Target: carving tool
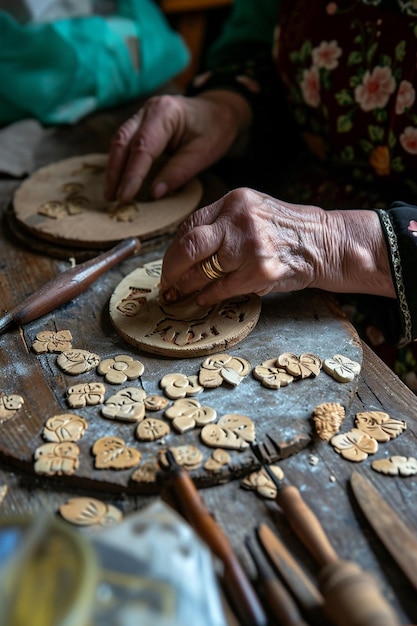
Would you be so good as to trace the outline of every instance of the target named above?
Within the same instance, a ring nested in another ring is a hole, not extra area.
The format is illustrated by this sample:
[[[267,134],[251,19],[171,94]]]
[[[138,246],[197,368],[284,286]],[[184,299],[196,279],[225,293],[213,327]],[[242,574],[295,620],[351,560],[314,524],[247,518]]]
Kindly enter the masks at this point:
[[[405,524],[374,487],[367,478],[357,472],[353,472],[350,479],[351,486],[356,499],[371,526],[393,558],[417,591],[417,540]]]
[[[316,516],[303,499],[298,489],[294,486],[278,480],[269,466],[261,456],[261,452],[256,444],[251,444],[254,453],[277,488],[276,502],[282,509],[294,532],[310,552],[320,568],[318,580],[320,589],[325,602],[325,611],[330,620],[337,626],[400,626],[400,623],[392,608],[383,597],[375,579],[368,573],[362,570],[356,563],[339,559],[324,530]]]
[[[315,585],[296,561],[276,534],[265,524],[261,523],[256,529],[257,537],[263,549],[302,610],[310,622],[316,626],[324,626],[326,620],[323,614],[324,606],[324,599]]]
[[[57,275],[23,301],[8,312],[0,320],[0,334],[13,325],[22,325],[32,321],[44,315],[75,298],[82,293],[96,280],[109,269],[139,251],[141,242],[136,238],[128,238],[109,250],[94,258]]]
[[[187,471],[177,463],[172,452],[168,447],[166,455],[169,466],[173,489],[181,507],[184,516],[200,536],[204,540],[215,556],[219,558],[223,565],[221,580],[236,613],[241,623],[246,626],[266,626],[267,618],[263,608],[248,577],[235,554],[227,536],[211,515]]]
[[[286,588],[276,576],[266,562],[256,551],[249,536],[245,536],[245,544],[255,564],[258,575],[259,581],[263,589],[265,597],[272,615],[281,626],[308,626],[304,620],[293,598]]]

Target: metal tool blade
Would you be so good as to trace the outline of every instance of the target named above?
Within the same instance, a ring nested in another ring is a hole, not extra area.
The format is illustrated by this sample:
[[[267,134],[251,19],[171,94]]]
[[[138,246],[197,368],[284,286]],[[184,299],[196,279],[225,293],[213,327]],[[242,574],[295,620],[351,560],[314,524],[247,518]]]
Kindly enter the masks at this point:
[[[417,540],[403,521],[367,479],[357,472],[353,472],[350,479],[351,486],[356,499],[371,526],[393,558],[417,591]]]

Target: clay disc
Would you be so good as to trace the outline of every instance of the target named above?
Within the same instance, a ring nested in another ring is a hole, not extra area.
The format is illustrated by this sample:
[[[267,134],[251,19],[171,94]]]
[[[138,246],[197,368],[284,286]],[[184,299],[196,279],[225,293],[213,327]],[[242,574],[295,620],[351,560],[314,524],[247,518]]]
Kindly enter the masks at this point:
[[[193,296],[177,304],[164,307],[159,303],[159,282],[162,265],[162,260],[157,260],[138,268],[124,278],[116,288],[110,299],[110,317],[117,332],[130,343],[150,353],[175,357],[189,357],[206,355],[235,345],[252,331],[258,320],[261,308],[261,298],[253,294],[233,298],[208,309],[200,307],[196,304]]]
[[[181,189],[160,200],[151,200],[144,190],[136,200],[128,203],[108,203],[103,196],[105,170],[108,154],[90,154],[70,158],[51,164],[40,169],[22,183],[14,195],[14,210],[16,219],[24,228],[41,239],[67,245],[98,248],[109,247],[127,237],[136,236],[143,240],[171,232],[197,207],[202,195],[202,185],[197,179],[193,179]]]

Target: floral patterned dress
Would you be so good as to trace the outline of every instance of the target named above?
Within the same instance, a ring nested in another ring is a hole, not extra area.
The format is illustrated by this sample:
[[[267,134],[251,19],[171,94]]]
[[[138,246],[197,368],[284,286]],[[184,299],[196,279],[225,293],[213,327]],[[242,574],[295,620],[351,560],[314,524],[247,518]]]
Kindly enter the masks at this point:
[[[280,6],[279,22],[271,48],[259,37],[245,43],[241,35],[233,39],[233,26],[228,33],[229,39],[209,72],[197,78],[197,90],[221,87],[238,91],[250,100],[256,116],[265,117],[265,100],[271,97],[271,84],[278,74],[293,119],[304,141],[302,146],[293,153],[292,167],[275,187],[274,195],[296,203],[311,203],[327,208],[377,210],[390,254],[392,273],[397,292],[397,300],[372,296],[342,297],[341,302],[360,334],[374,351],[417,393],[417,169],[417,0],[284,0]],[[242,30],[242,15],[238,16],[235,31]],[[276,108],[276,115],[282,115],[282,109]],[[264,0],[271,8],[273,0]]]

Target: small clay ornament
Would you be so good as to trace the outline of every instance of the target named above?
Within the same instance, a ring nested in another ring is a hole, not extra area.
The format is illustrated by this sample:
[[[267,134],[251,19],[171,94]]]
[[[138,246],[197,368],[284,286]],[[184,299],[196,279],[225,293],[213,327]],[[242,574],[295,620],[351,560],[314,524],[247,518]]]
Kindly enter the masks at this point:
[[[117,508],[111,504],[107,504],[97,499],[89,497],[77,497],[69,500],[58,508],[61,515],[66,521],[79,526],[87,526],[91,528],[100,528],[112,526],[116,524],[122,520],[123,516],[122,512]]]
[[[344,458],[350,461],[357,462],[365,460],[369,454],[373,454],[377,452],[378,448],[378,444],[376,440],[371,437],[367,434],[356,428],[354,428],[345,433],[333,436],[330,442],[334,449]]]
[[[42,433],[44,439],[50,442],[59,442],[70,441],[75,442],[80,440],[88,427],[87,421],[83,418],[75,414],[66,413],[53,416],[46,421]]]
[[[139,464],[141,457],[141,453],[137,450],[131,447],[127,446],[123,439],[116,437],[102,437],[95,442],[92,448],[92,452],[95,458],[95,467],[98,469],[109,469],[122,470],[132,468]]]
[[[47,443],[42,445],[37,448],[34,454],[35,462],[34,468],[36,473],[52,476],[55,475],[72,475],[79,466],[79,457],[80,451],[77,445],[72,442],[65,442],[61,443]]]
[[[100,357],[98,355],[87,350],[79,349],[63,350],[57,358],[57,365],[66,373],[73,375],[81,374],[96,368],[100,361]]]
[[[38,354],[49,352],[62,352],[66,350],[70,350],[72,347],[72,336],[70,330],[62,330],[57,332],[49,331],[42,331],[36,335],[35,340],[32,345],[32,349]]]

